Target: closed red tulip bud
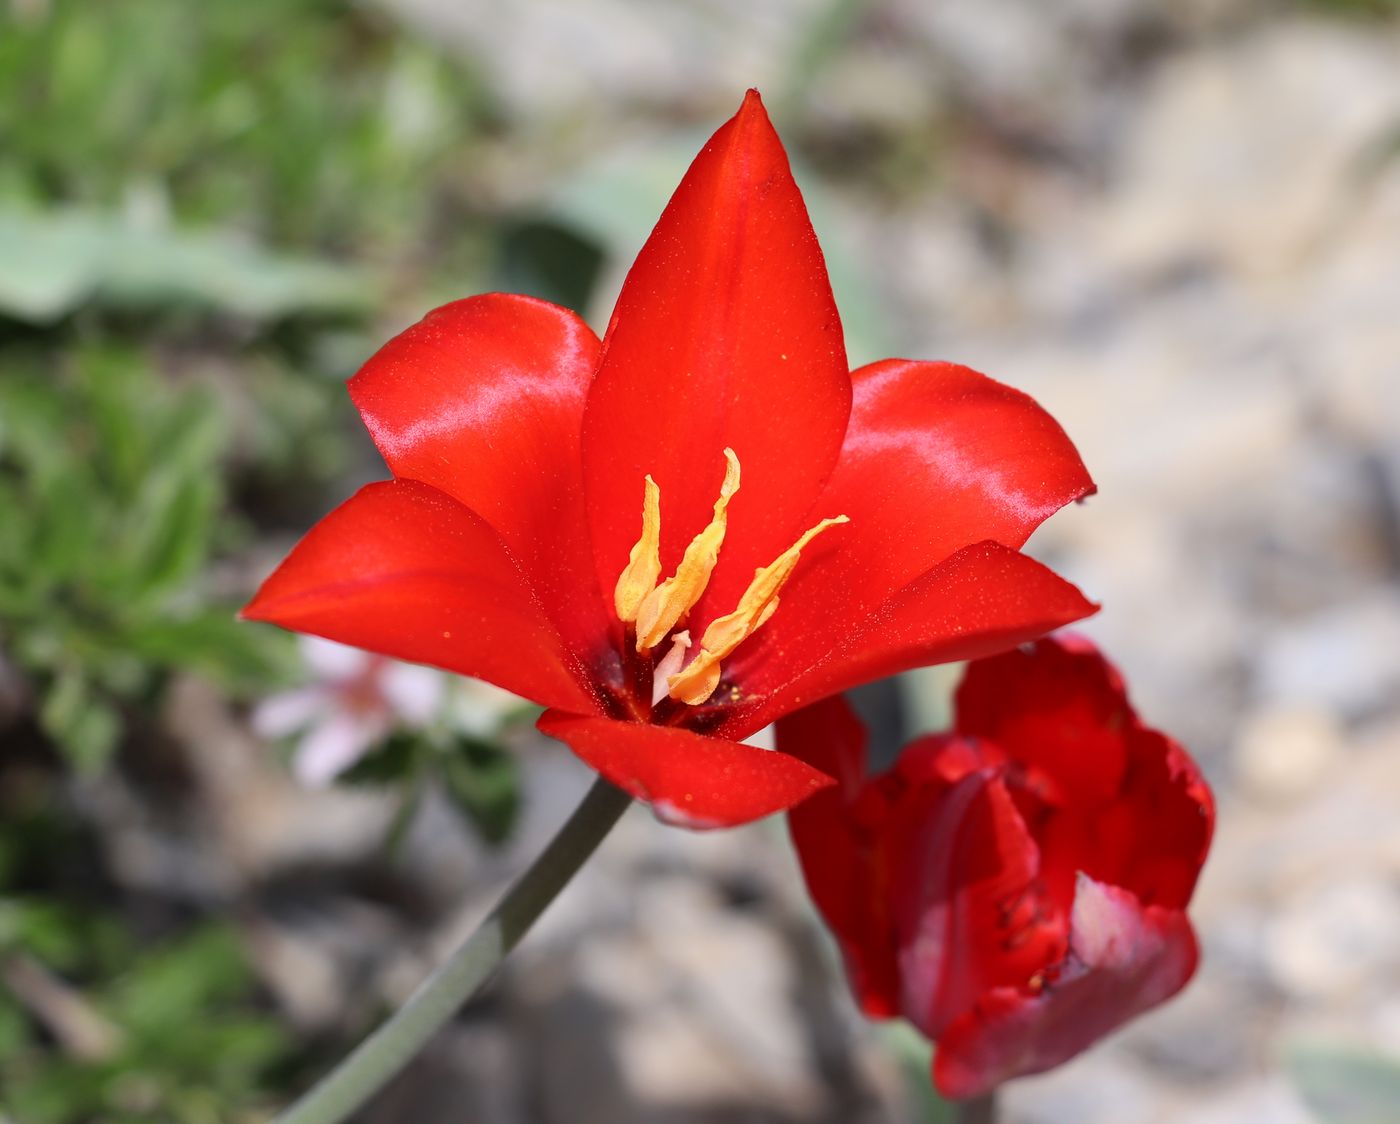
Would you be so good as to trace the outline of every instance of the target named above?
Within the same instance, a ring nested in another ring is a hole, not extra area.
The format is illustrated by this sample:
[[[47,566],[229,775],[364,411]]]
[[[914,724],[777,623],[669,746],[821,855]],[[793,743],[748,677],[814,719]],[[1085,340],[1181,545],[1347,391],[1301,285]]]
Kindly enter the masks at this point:
[[[906,1018],[937,1043],[933,1077],[940,1092],[955,1099],[977,1096],[1016,1076],[1037,1073],[1062,1063],[1133,1017],[1174,995],[1194,972],[1199,951],[1185,910],[1207,852],[1213,827],[1213,800],[1193,761],[1174,741],[1138,721],[1118,673],[1085,640],[1051,639],[971,664],[957,693],[954,731],[911,742],[887,774],[865,777],[865,731],[841,698],[830,698],[778,722],[778,748],[840,779],[790,812],[790,824],[809,890],[840,945],[856,997],[869,1016]]]

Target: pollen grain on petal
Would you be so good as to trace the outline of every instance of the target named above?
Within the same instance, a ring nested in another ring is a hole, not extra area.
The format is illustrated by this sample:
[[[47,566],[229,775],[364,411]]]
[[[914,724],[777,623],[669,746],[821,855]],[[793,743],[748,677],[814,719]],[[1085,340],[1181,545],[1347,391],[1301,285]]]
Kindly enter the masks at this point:
[[[688,545],[674,575],[664,581],[645,597],[636,613],[637,651],[646,651],[658,645],[689,612],[704,593],[716,564],[726,531],[728,503],[740,486],[740,464],[733,450],[724,449],[727,464],[724,478],[711,521]]]
[[[779,593],[794,571],[802,550],[818,535],[832,526],[849,522],[848,517],[843,515],[823,520],[805,533],[773,563],[758,570],[734,611],[709,623],[701,641],[701,651],[687,667],[668,681],[670,697],[690,705],[700,705],[709,699],[718,685],[720,677],[720,663],[772,616],[779,604]]]
[[[615,607],[620,620],[626,623],[635,621],[642,603],[655,587],[661,569],[659,552],[660,530],[659,487],[648,474],[645,479],[642,534],[637,543],[632,547],[627,565],[618,579],[614,594]]]

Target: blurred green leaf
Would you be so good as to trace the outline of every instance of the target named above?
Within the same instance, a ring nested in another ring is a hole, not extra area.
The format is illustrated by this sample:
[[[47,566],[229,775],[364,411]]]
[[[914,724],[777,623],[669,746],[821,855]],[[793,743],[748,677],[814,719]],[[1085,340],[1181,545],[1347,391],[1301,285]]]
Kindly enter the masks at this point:
[[[1400,11],[1400,0],[1307,0],[1309,6],[1335,15],[1376,18],[1386,18]]]
[[[378,746],[369,751],[338,778],[343,783],[369,785],[388,785],[407,780],[417,775],[421,768],[427,748],[420,735],[404,731],[393,734]]]
[[[882,1023],[880,1029],[881,1037],[897,1060],[905,1081],[909,1101],[914,1110],[914,1118],[922,1124],[955,1124],[955,1106],[938,1095],[932,1083],[931,1073],[932,1069],[933,1046],[907,1022]]]
[[[151,953],[117,982],[108,999],[125,1028],[135,1033],[183,1031],[190,1017],[211,1002],[240,995],[251,982],[237,936],[224,927],[210,925]]]
[[[1304,1101],[1322,1124],[1391,1124],[1400,1118],[1400,1058],[1386,1056],[1369,1049],[1343,1044],[1297,1043],[1288,1050],[1285,1061],[1286,1069]]]
[[[71,209],[47,211],[0,208],[0,313],[35,324],[49,324],[91,301],[118,307],[161,310],[187,307],[262,320],[308,313],[332,314],[362,311],[372,303],[375,291],[363,273],[342,266],[273,254],[224,233],[141,226],[119,217]]]
[[[0,990],[0,1057],[13,1057],[26,1043],[28,1032],[27,1019],[22,1009],[8,997],[4,991]]]
[[[111,920],[62,902],[36,897],[0,899],[0,952],[19,950],[31,955],[57,973],[74,976],[88,974],[100,970],[119,958],[130,954],[132,945],[126,941]]]
[[[458,809],[489,843],[499,843],[509,836],[517,820],[520,804],[520,779],[517,758],[508,749],[483,739],[463,737],[446,750],[440,762],[445,791]]]
[[[90,293],[101,270],[106,247],[90,230],[76,224],[64,225],[50,223],[38,229],[28,230],[22,217],[14,213],[0,212],[0,286],[0,311],[22,320],[41,323],[55,319],[84,301]]]
[[[552,222],[521,221],[508,228],[501,241],[498,287],[503,290],[531,295],[574,309],[585,309],[602,266],[603,253],[599,246],[570,228]]]
[[[67,753],[76,766],[83,771],[97,771],[107,764],[118,743],[121,732],[121,720],[115,709],[95,696],[86,677],[80,669],[70,667],[59,672],[46,694],[39,712],[40,722],[44,729]]]
[[[188,615],[139,620],[130,624],[126,633],[131,653],[160,667],[179,667],[202,672],[227,689],[239,692],[248,684],[285,679],[294,663],[289,644],[290,638],[265,629],[252,628],[237,618],[231,606],[204,608]]]
[[[405,786],[404,816],[410,815],[416,803],[416,788],[422,778],[435,775],[441,780],[443,791],[463,818],[489,843],[501,843],[515,827],[520,805],[520,778],[517,758],[510,750],[487,739],[454,734],[445,736],[442,730],[420,731],[400,730],[350,768],[339,778],[343,783]],[[390,828],[390,843],[407,825],[398,822]]]

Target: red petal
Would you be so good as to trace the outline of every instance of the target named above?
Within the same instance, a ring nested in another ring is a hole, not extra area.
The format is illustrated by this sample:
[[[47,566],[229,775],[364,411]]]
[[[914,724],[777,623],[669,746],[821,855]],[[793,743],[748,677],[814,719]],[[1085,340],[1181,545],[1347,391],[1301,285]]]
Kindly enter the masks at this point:
[[[1030,397],[967,368],[947,363],[886,360],[853,371],[854,398],[849,426],[836,468],[812,515],[848,514],[852,522],[817,565],[805,565],[789,588],[789,601],[820,606],[835,628],[844,627],[870,613],[892,593],[964,547],[989,539],[1017,549],[1041,522],[1064,505],[1095,490],[1075,448],[1057,422]]]
[[[751,90],[738,114],[716,133],[694,161],[628,275],[607,333],[602,361],[588,397],[583,443],[589,517],[601,586],[610,591],[639,533],[644,475],[651,473],[662,491],[662,562],[669,574],[687,543],[708,521],[724,472],[723,448],[733,447],[742,465],[742,486],[730,507],[726,541],[704,602],[692,616],[698,624],[732,609],[757,568],[774,560],[807,526],[803,523],[834,462],[846,428],[851,392],[841,330],[822,255],[784,152],[756,93]]]
[[[837,640],[834,649],[819,605],[796,613],[798,594],[784,591],[783,605],[747,649],[740,648],[730,674],[754,703],[735,712],[720,728],[729,736],[742,736],[798,707],[856,685],[914,667],[981,657],[1032,639],[1092,613],[1097,609],[1073,586],[1036,561],[998,543],[986,542],[965,548],[909,584]]]
[[[264,584],[243,612],[244,618],[266,621],[396,658],[432,665],[485,680],[542,704],[591,711],[598,707],[571,655],[533,597],[527,584],[495,533],[481,517],[438,490],[411,480],[370,484],[312,528]]]
[[[1026,648],[971,662],[956,694],[956,728],[960,733],[983,737],[999,745],[1011,759],[1034,770],[1042,780],[1038,794],[1056,804],[1093,805],[1109,799],[1119,791],[1127,766],[1126,739],[1136,721],[1119,674],[1096,650],[1083,641],[1048,639]]]
[[[1107,803],[1093,820],[1093,838],[1079,865],[1092,876],[1133,892],[1144,904],[1183,909],[1190,899],[1210,845],[1214,820],[1214,800],[1194,762],[1179,745],[1163,734],[1134,725],[1128,741],[1128,771],[1121,793]]]
[[[844,698],[837,695],[783,717],[774,730],[780,751],[799,759],[837,780],[844,798],[854,799],[865,785],[867,733],[864,725]]]
[[[788,755],[682,729],[549,711],[538,721],[539,730],[568,744],[584,762],[629,794],[651,804],[656,815],[664,821],[698,829],[734,826],[786,809],[832,783],[833,779]]]
[[[943,1095],[960,1099],[984,1094],[1012,1077],[1041,1072],[1066,1061],[1130,1019],[1171,997],[1190,979],[1197,961],[1197,946],[1188,919],[1178,911],[1150,907],[1144,910],[1130,893],[1080,877],[1071,925],[1071,951],[1062,972],[1038,993],[1009,987],[993,990],[943,1032],[934,1061],[934,1082]]]
[[[1046,638],[1033,646],[971,663],[956,696],[957,729],[996,742],[1018,766],[1037,797],[1061,810],[1047,821],[1039,841],[1053,880],[1069,893],[1077,870],[1133,892],[1144,903],[1182,909],[1188,901],[1208,849],[1213,823],[1213,805],[1209,791],[1190,757],[1171,739],[1142,725],[1131,706],[1121,676],[1090,642],[1076,636]]]
[[[853,991],[864,1012],[872,1017],[897,1016],[899,992],[891,905],[882,889],[888,885],[890,850],[885,844],[886,810],[875,786],[868,786],[865,777],[866,730],[844,700],[837,695],[780,720],[776,727],[776,748],[839,778],[839,787],[825,788],[790,810],[787,821],[810,896],[840,944]]]
[[[540,600],[576,647],[605,635],[609,618],[597,590],[583,507],[580,445],[584,399],[601,347],[594,333],[569,310],[524,296],[488,293],[441,307],[379,349],[350,383],[351,393],[378,448],[395,475],[433,485],[476,512],[491,525],[520,564]]]
[[[940,783],[927,789],[929,799],[904,799],[898,813],[913,825],[902,848],[905,858],[894,884],[903,1014],[932,1038],[990,988],[1026,981],[1065,953],[1066,917],[1045,899],[1038,883],[1039,851],[1002,780],[993,770],[968,775],[945,793]]]

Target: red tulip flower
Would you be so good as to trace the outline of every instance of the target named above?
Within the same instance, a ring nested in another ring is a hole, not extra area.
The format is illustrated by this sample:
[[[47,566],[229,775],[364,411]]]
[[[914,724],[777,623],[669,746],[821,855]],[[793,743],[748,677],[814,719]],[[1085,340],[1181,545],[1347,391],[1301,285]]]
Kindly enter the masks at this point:
[[[384,346],[351,381],[350,392],[394,479],[367,486],[313,528],[257,593],[244,616],[490,681],[548,708],[539,726],[661,816],[694,826],[731,825],[791,806],[831,780],[800,759],[741,743],[781,714],[855,684],[914,666],[991,654],[1088,614],[1095,608],[1074,588],[1017,550],[1053,511],[1093,490],[1080,459],[1059,426],[1029,398],[961,366],[890,359],[850,373],[823,258],[783,150],[755,92],[696,158],[629,273],[603,340],[569,310],[519,295],[487,294],[443,306]]]
[[[1138,721],[1119,675],[1086,641],[1046,639],[1032,647],[972,662],[957,694],[954,731],[911,742],[888,773],[865,778],[865,731],[841,698],[831,698],[778,721],[777,745],[841,780],[790,812],[792,833],[812,897],[838,939],[858,1002],[871,1017],[903,1016],[938,1043],[932,1077],[944,1096],[976,1097],[1008,1079],[1058,1066],[1134,1016],[1174,995],[1192,975],[1199,953],[1185,910],[1207,851],[1213,826],[1212,796],[1188,755],[1172,740]]]

